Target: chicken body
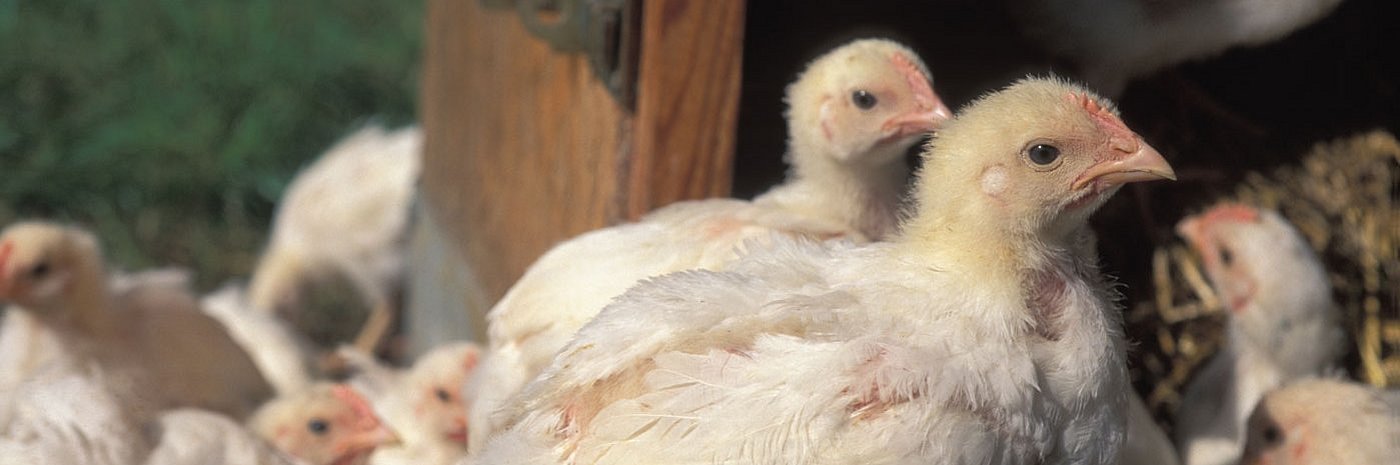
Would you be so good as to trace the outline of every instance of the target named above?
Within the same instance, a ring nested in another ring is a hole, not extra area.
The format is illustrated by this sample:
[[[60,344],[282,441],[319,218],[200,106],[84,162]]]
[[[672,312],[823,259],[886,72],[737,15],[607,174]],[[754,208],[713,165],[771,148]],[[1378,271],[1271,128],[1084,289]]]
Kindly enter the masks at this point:
[[[62,356],[63,350],[54,333],[46,330],[42,323],[29,313],[17,310],[5,312],[3,321],[0,325],[0,390],[13,388]],[[177,268],[165,268],[135,272],[115,272],[109,280],[109,291],[118,297],[133,290],[157,286],[170,289],[174,292],[181,292],[191,284],[191,277],[188,270]]]
[[[399,289],[403,271],[403,245],[408,227],[413,190],[421,164],[422,133],[416,126],[389,132],[377,126],[367,126],[344,139],[296,177],[284,195],[277,212],[269,244],[254,273],[249,290],[249,300],[255,309],[284,313],[300,310],[304,287],[338,274],[349,280],[372,310],[372,320],[387,325],[393,296]],[[371,334],[356,344],[365,350],[372,350],[380,334]]]
[[[370,459],[372,465],[410,464],[450,464],[465,456],[468,436],[467,403],[461,396],[461,388],[474,373],[482,351],[476,344],[461,342],[440,346],[423,355],[406,371],[386,367],[367,355],[349,348],[342,348],[341,353],[359,373],[350,383],[366,394],[376,410],[401,436],[403,444],[377,449]]]
[[[641,279],[686,269],[713,269],[737,257],[747,240],[765,241],[775,234],[820,238],[845,238],[861,242],[885,238],[892,230],[908,174],[902,154],[950,114],[931,87],[926,67],[912,51],[891,41],[868,39],[847,44],[815,60],[787,90],[790,175],[788,181],[751,201],[716,199],[682,202],[657,210],[638,222],[591,232],[559,244],[537,260],[488,315],[490,350],[469,394],[473,399],[470,442],[474,451],[499,425],[490,417],[542,369],[575,332],[611,300]]]
[[[47,464],[62,465],[81,464],[104,465],[129,465],[143,462],[154,442],[143,430],[143,425],[156,414],[146,403],[126,393],[131,387],[122,378],[110,376],[97,364],[65,361],[44,366],[28,378],[0,392],[0,464],[29,465]]]
[[[1343,0],[1202,0],[1180,1],[1143,0],[1018,0],[1015,9],[1027,35],[1048,46],[1054,52],[1072,59],[1079,66],[1081,76],[1095,89],[1109,95],[1119,95],[1131,80],[1187,61],[1208,58],[1235,47],[1259,45],[1279,39],[1328,15]]]
[[[162,285],[136,286],[120,294],[112,294],[97,243],[87,232],[45,223],[19,223],[0,233],[0,299],[14,303],[12,310],[25,312],[57,343],[67,359],[97,362],[115,377],[131,380],[157,408],[200,407],[243,418],[272,393],[270,388],[241,348],[230,338],[219,323],[200,312],[192,296],[185,289]]]
[[[266,465],[297,465],[292,458],[284,454],[230,418],[216,413],[195,409],[179,409],[162,413],[157,423],[149,430],[160,437],[144,464],[151,465],[247,464]]]
[[[258,311],[249,304],[241,287],[234,285],[229,285],[201,299],[201,309],[224,326],[230,335],[249,355],[263,376],[279,394],[291,394],[307,389],[313,382],[309,343],[291,328],[285,321],[270,313]]]
[[[1323,265],[1301,234],[1276,212],[1235,204],[1222,204],[1178,224],[1178,231],[1202,256],[1209,279],[1229,311],[1226,345],[1186,387],[1178,417],[1176,441],[1185,465],[1233,464],[1239,459],[1243,447],[1245,422],[1256,401],[1268,390],[1302,378],[1319,375],[1341,355],[1345,341]]]
[[[284,453],[307,465],[364,465],[376,448],[397,440],[394,432],[385,426],[364,397],[350,386],[340,384],[318,383],[301,392],[281,395],[261,407],[249,421],[248,426],[257,436],[267,441]]]
[[[1301,381],[1270,392],[1262,398],[1249,419],[1243,465],[1366,465],[1392,463],[1400,456],[1400,403],[1395,402],[1395,393],[1382,393],[1371,387],[1338,380],[1316,379]]]
[[[1124,183],[1172,177],[1166,162],[1096,97],[1081,88],[1054,80],[1028,79],[977,101],[941,130],[928,150],[916,193],[918,208],[893,241],[862,246],[779,239],[719,271],[683,271],[648,280],[625,293],[580,331],[505,415],[508,429],[490,441],[477,459],[480,464],[597,464],[736,463],[740,464],[941,463],[1116,463],[1124,436],[1127,383],[1119,315],[1090,257],[1077,255],[1075,243],[1090,214]]]

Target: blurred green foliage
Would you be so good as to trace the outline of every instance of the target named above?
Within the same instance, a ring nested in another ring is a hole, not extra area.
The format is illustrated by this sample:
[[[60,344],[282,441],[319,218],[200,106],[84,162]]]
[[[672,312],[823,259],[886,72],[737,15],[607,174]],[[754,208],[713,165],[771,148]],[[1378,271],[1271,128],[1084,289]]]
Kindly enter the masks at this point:
[[[342,135],[371,120],[394,126],[413,120],[424,6],[419,2],[374,0],[0,0],[0,223],[20,218],[49,218],[91,227],[100,235],[111,259],[125,268],[177,265],[195,268],[204,286],[247,274],[263,242],[277,198],[296,171]]]

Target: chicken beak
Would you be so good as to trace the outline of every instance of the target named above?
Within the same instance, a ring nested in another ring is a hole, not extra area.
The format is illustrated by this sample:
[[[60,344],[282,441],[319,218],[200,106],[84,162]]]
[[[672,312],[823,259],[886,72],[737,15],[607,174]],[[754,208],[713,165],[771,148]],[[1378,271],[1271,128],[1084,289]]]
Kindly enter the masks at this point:
[[[1137,140],[1137,150],[1124,157],[1112,158],[1097,163],[1089,168],[1076,179],[1071,186],[1071,190],[1078,190],[1095,181],[1113,185],[1121,185],[1129,183],[1166,179],[1175,181],[1176,177],[1172,168],[1157,150],[1144,142]]]
[[[952,118],[952,111],[934,94],[932,105],[927,107],[922,106],[915,111],[894,117],[887,121],[885,125],[885,130],[893,133],[893,138],[901,138],[914,135],[918,135],[932,132],[938,129],[947,121]]]

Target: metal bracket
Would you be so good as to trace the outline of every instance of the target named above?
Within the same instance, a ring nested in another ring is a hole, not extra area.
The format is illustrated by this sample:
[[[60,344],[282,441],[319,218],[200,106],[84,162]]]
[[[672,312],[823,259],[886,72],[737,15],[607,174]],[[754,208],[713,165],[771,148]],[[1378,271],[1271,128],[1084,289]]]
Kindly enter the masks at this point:
[[[513,6],[527,30],[549,43],[554,50],[564,53],[586,53],[594,73],[625,108],[632,110],[635,93],[635,82],[639,35],[637,30],[641,2],[634,0],[480,0],[483,7],[501,9]]]

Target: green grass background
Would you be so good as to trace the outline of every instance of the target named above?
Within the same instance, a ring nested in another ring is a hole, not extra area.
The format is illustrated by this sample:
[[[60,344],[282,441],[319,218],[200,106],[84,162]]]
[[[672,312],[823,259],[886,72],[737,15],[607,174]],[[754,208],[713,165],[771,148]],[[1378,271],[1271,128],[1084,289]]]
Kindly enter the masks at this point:
[[[371,120],[395,126],[414,120],[423,9],[421,2],[385,0],[0,0],[0,222],[7,224],[19,218],[48,218],[90,227],[100,235],[111,261],[124,268],[176,265],[194,268],[204,289],[226,279],[246,276],[264,240],[276,200],[295,172],[342,135]]]

